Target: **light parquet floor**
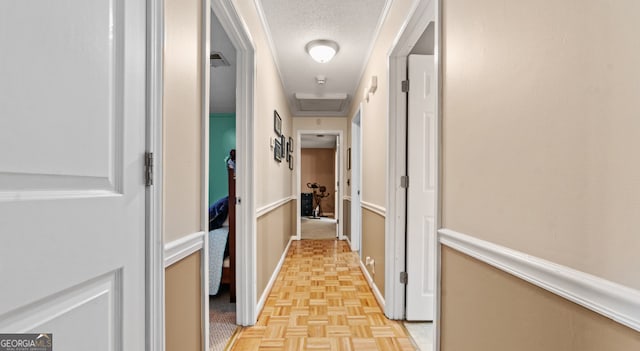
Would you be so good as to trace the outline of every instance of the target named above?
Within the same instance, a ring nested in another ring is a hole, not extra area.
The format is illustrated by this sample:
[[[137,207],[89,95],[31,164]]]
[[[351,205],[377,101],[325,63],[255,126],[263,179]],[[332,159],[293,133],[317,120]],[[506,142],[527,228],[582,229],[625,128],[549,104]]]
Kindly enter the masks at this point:
[[[231,349],[239,351],[250,350],[416,350],[401,323],[387,319],[377,303],[359,267],[358,259],[345,242],[332,240],[304,240],[292,242],[282,268],[256,325],[242,330]]]

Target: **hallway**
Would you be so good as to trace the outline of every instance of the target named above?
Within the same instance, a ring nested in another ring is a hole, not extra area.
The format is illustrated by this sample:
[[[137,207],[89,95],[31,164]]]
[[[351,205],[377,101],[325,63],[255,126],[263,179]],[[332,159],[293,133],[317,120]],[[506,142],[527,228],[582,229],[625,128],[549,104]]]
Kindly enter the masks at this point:
[[[317,349],[322,350],[416,350],[412,342],[402,324],[386,318],[374,297],[359,267],[357,256],[351,252],[346,242],[331,240],[304,240],[292,242],[282,268],[256,325],[242,330],[231,350],[260,350],[264,349],[293,350]]]

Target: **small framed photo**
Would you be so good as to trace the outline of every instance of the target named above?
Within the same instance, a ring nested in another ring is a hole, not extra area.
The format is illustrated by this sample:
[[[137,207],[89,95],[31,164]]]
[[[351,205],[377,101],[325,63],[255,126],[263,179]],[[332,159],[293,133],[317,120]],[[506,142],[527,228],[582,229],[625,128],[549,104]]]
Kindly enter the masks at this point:
[[[284,135],[282,135],[280,136],[281,152],[281,156],[280,154],[281,159],[283,159],[285,158],[286,150],[286,140]]]
[[[279,136],[283,135],[282,134],[282,120],[277,111],[275,109],[274,111],[274,132]]]
[[[287,156],[288,165],[290,170],[293,170],[294,168],[294,159],[293,155],[289,154]]]
[[[347,170],[350,170],[351,168],[351,148],[348,148],[347,153]]]
[[[288,145],[287,143],[288,148],[288,152],[293,152],[293,139],[294,138],[290,137],[288,139]]]
[[[277,162],[281,162],[282,160],[282,156],[283,148],[280,139],[276,139],[274,143],[274,160]]]

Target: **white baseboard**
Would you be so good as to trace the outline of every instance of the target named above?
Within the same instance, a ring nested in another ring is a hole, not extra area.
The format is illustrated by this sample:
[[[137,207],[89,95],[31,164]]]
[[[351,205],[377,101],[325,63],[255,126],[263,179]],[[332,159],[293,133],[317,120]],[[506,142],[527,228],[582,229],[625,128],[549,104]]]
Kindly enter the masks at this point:
[[[205,231],[194,233],[168,243],[164,244],[164,266],[165,268],[179,261],[200,250],[204,247],[204,239]]]
[[[256,218],[258,218],[276,209],[290,201],[296,199],[296,197],[294,196],[290,196],[283,198],[274,202],[261,207],[256,210]]]
[[[376,285],[373,280],[362,260],[359,260],[359,264],[362,272],[366,279],[369,285],[372,290],[375,297],[379,304],[382,311],[386,310],[385,309],[385,302],[384,298]]]
[[[498,245],[447,229],[438,230],[440,243],[463,253],[553,293],[640,332],[640,291],[607,280],[599,277]]]
[[[281,269],[292,241],[296,240],[296,236],[291,236],[277,265],[269,281],[258,302],[256,310],[258,315],[260,314],[269,295],[272,288]]]

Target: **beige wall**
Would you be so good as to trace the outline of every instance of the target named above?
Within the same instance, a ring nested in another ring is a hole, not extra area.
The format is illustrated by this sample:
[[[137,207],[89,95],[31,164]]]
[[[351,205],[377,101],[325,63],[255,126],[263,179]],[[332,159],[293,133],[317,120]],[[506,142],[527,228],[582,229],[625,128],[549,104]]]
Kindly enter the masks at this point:
[[[257,209],[270,204],[292,195],[293,172],[289,169],[286,160],[280,163],[274,160],[273,151],[270,147],[271,139],[276,137],[273,126],[273,120],[274,110],[277,110],[282,119],[282,130],[286,137],[293,137],[292,120],[280,78],[270,49],[253,1],[245,1],[234,2],[239,14],[245,22],[251,34],[255,48],[256,71],[255,90],[255,112],[254,129],[255,133],[254,146],[256,185],[254,189]]]
[[[586,272],[640,290],[639,264],[640,227],[640,164],[635,162],[640,145],[640,40],[639,1],[570,0],[554,2],[552,7],[528,1],[498,1],[443,0],[443,89],[443,226],[470,235]],[[442,267],[443,291],[442,329],[443,350],[640,350],[639,334],[526,283],[489,268],[478,262],[445,248]]]
[[[321,200],[321,205],[324,215],[331,213],[335,213],[335,163],[336,149],[308,149],[301,149],[301,191],[305,193],[312,193],[313,189],[307,187],[307,183],[315,183],[326,187],[326,191],[329,195]],[[317,192],[320,194],[318,188]]]
[[[632,330],[558,296],[449,248],[444,248],[442,254],[442,318],[441,351],[477,351],[481,350],[500,351],[572,351],[621,351],[640,350],[640,334]]]
[[[363,106],[362,117],[362,166],[363,170],[362,199],[366,202],[385,207],[387,162],[386,157],[388,121],[388,53],[410,9],[411,1],[394,1],[372,52],[372,56],[368,62],[355,96],[348,116],[350,123],[361,101]],[[363,100],[364,89],[370,86],[372,76],[378,76],[378,87],[376,93],[370,96],[369,103]],[[366,176],[375,174],[381,176]]]
[[[362,151],[362,175],[361,195],[363,201],[381,207],[385,209],[387,161],[386,157],[388,124],[388,87],[389,83],[388,70],[388,54],[410,10],[411,1],[394,1],[391,6],[382,28],[373,48],[372,54],[366,66],[352,103],[348,117],[347,125],[349,145],[351,148],[351,121],[362,102],[361,121]],[[369,256],[376,260],[374,282],[384,297],[385,245],[385,217],[363,208],[362,213],[362,258]],[[377,90],[375,94],[371,95],[368,102],[362,99],[364,90],[369,88],[372,76],[377,76]],[[347,186],[345,195],[349,196],[351,189]],[[351,179],[351,171],[346,174],[347,179]]]
[[[166,351],[197,351],[202,349],[202,298],[201,293],[202,285],[200,271],[201,255],[199,251],[166,268],[165,273],[165,307]]]
[[[640,239],[640,163],[635,162],[640,148],[640,40],[639,1],[568,0],[555,3],[550,7],[526,1],[489,1],[447,0],[444,6],[445,59],[444,106],[444,223],[446,227],[639,289]]]
[[[163,149],[164,156],[163,173],[163,196],[164,240],[168,242],[201,230],[201,144],[202,106],[200,45],[201,39],[201,2],[197,0],[167,0],[165,4],[165,49],[164,54],[163,135],[164,140]]]
[[[258,218],[257,225],[257,246],[258,250],[257,255],[257,286],[258,298],[262,295],[278,263],[291,236],[295,235],[295,225],[292,216],[294,212],[295,201],[289,201],[289,202]]]
[[[375,284],[383,296],[385,291],[385,218],[379,214],[362,207],[362,238],[361,257],[363,262],[367,256],[375,260],[375,274],[373,274],[371,267],[368,267],[369,272],[372,276]]]

